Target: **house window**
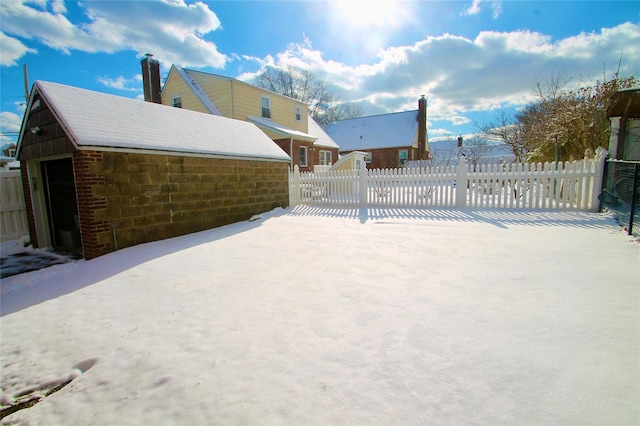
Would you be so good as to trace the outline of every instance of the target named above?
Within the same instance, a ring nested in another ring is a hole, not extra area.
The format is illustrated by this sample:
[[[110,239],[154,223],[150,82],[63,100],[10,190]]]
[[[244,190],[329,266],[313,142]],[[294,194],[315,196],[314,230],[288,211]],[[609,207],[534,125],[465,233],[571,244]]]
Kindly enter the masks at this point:
[[[174,95],[172,98],[172,106],[178,108],[182,108],[182,99],[181,95]]]
[[[307,147],[305,146],[300,146],[299,149],[300,166],[306,167],[307,165]]]
[[[331,151],[327,151],[321,150],[320,153],[320,157],[319,162],[320,160],[320,165],[331,165],[332,163],[332,155]]]
[[[404,165],[407,163],[408,157],[408,150],[399,150],[399,163],[400,165]]]
[[[296,106],[295,109],[295,118],[297,122],[301,122],[302,120],[302,109],[300,106]]]
[[[371,163],[372,159],[372,155],[371,152],[367,152],[365,158],[365,163]]]
[[[262,117],[270,119],[271,117],[271,99],[265,96],[261,96],[261,115]]]
[[[16,148],[9,148],[8,151],[8,156],[11,157],[15,157],[16,152]]]
[[[38,108],[39,108],[41,103],[39,98],[32,104],[30,112],[31,111],[33,111]]]

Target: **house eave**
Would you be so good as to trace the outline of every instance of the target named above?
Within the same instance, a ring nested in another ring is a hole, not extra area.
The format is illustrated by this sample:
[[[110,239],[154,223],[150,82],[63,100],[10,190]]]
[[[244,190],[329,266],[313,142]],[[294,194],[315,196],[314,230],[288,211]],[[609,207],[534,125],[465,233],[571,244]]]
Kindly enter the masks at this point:
[[[42,90],[41,91],[36,81],[32,87],[27,108],[24,114],[16,146],[15,158],[18,159],[21,151],[24,134],[26,130],[26,124],[30,116],[34,100],[37,96],[35,95],[39,94],[41,99],[64,131],[73,145],[75,149],[79,149],[79,144],[75,136],[66,123],[51,104]]]
[[[261,118],[253,116],[247,116],[247,120],[252,123],[261,128],[266,129],[277,134],[290,138],[297,140],[309,142],[314,142],[318,139],[311,135],[292,129],[287,128],[287,127],[276,122],[271,121],[267,121]]]
[[[188,151],[159,150],[118,147],[110,146],[88,145],[83,145],[78,148],[82,151],[115,152],[135,154],[160,155],[167,155],[183,157],[212,158],[219,159],[242,160],[246,160],[272,162],[290,162],[290,157],[285,154],[287,158],[281,157],[257,156],[237,154],[219,153],[211,153]]]

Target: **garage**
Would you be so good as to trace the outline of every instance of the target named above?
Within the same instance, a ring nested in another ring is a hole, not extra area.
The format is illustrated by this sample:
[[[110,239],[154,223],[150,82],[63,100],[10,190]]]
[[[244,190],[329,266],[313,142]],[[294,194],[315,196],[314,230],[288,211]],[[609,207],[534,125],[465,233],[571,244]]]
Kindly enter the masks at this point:
[[[31,242],[34,247],[52,247],[74,251],[89,259],[129,246],[182,235],[248,219],[255,214],[288,205],[288,155],[252,123],[139,101],[54,83],[38,81],[34,84],[18,141],[17,154],[21,167]]]

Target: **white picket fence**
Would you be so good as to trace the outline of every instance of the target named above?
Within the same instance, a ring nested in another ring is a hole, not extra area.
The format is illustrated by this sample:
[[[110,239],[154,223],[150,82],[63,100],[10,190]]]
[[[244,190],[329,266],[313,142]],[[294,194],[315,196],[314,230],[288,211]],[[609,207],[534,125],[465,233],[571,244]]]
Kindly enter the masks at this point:
[[[0,220],[1,224],[0,233],[0,242],[17,240],[29,234],[27,222],[26,211],[21,175],[20,170],[4,170],[0,169]]]
[[[403,168],[397,169],[340,171],[316,173],[299,171],[297,167],[289,174],[290,190],[290,204],[294,206],[300,204],[352,207],[356,206],[397,207],[461,207],[539,209],[569,209],[597,211],[599,205],[598,196],[601,190],[606,151],[600,149],[596,158],[564,163],[534,163],[503,165],[495,164],[471,169],[463,158],[458,166],[427,168]]]

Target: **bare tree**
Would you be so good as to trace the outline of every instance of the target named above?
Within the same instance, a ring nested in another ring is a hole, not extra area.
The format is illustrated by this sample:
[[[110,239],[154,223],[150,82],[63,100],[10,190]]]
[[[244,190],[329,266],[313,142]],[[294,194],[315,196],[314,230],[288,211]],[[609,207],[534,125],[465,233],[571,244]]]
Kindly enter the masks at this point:
[[[289,68],[285,70],[269,67],[258,77],[257,85],[268,90],[302,101],[309,106],[309,113],[320,126],[325,127],[329,122],[358,117],[362,116],[362,110],[358,105],[347,103],[342,103],[329,91],[325,82],[319,79],[308,69]]]
[[[482,158],[490,154],[493,150],[494,146],[485,139],[482,139],[477,137],[473,137],[464,142],[462,147],[461,152],[465,157],[468,162],[475,167],[479,165]]]
[[[619,89],[631,87],[638,84],[636,77],[619,78],[617,72],[612,79],[599,81],[570,90],[564,88],[569,80],[560,74],[553,75],[547,80],[536,79],[534,90],[537,100],[515,114],[510,114],[504,109],[499,110],[497,117],[494,121],[477,126],[481,136],[504,143],[510,147],[518,161],[528,160],[539,161],[563,161],[583,158],[586,152],[593,152],[600,146],[608,146],[609,124],[606,115],[611,96]]]
[[[476,125],[479,135],[485,139],[491,141],[505,144],[511,150],[515,157],[516,162],[522,162],[526,159],[528,150],[527,145],[522,136],[522,128],[521,124],[514,114],[510,114],[506,109],[502,108],[498,110],[497,118],[490,122]]]

